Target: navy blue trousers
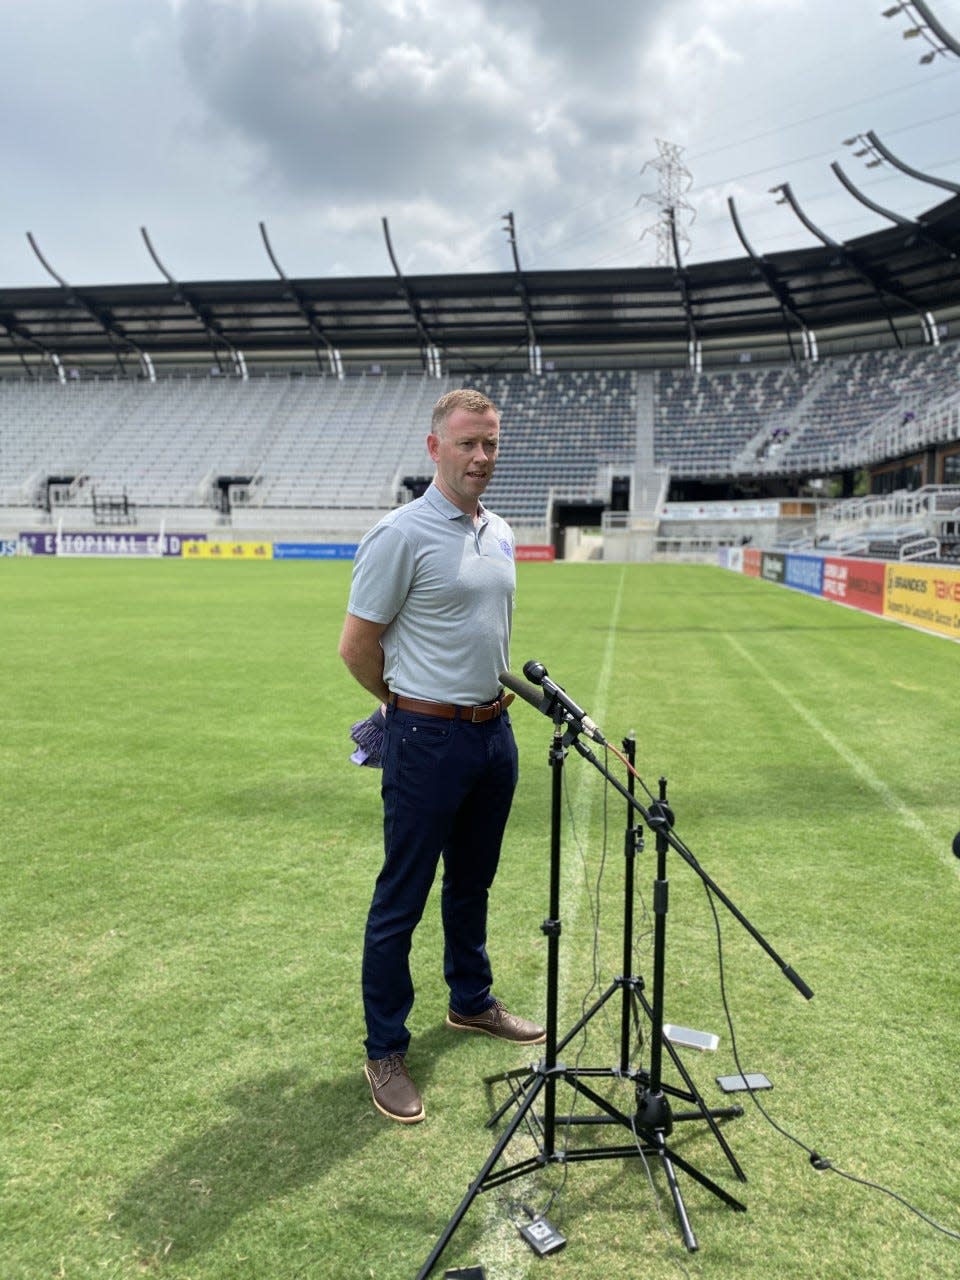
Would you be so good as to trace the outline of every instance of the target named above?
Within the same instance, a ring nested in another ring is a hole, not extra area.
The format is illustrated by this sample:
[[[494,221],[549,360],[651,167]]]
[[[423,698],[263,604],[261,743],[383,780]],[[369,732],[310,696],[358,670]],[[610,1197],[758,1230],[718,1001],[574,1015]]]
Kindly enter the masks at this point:
[[[366,926],[362,970],[367,1056],[376,1059],[407,1050],[410,1037],[405,1023],[415,1000],[408,959],[414,930],[421,918],[442,856],[441,914],[444,934],[444,976],[450,991],[450,1008],[467,1017],[481,1012],[491,1004],[492,972],[486,948],[487,896],[494,877],[517,778],[517,750],[507,714],[482,724],[424,716],[390,707],[387,711],[383,750],[384,862],[376,883]]]

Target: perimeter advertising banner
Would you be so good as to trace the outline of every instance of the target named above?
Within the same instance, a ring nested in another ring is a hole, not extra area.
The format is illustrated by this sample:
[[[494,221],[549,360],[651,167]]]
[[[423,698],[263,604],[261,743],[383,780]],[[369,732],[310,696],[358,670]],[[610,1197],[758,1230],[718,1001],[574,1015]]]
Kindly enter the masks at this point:
[[[40,532],[29,531],[18,534],[15,554],[30,556],[97,556],[120,557],[180,556],[187,540],[205,540],[206,534],[158,534],[135,532]]]
[[[884,615],[909,624],[960,639],[960,573],[942,567],[903,563],[885,565]]]
[[[763,579],[779,583],[784,583],[787,556],[783,554],[763,551],[762,555],[760,575]]]
[[[718,556],[719,563],[750,576],[756,576],[842,604],[960,641],[960,569],[905,562],[891,562],[809,554],[770,552],[744,547],[742,557],[732,556],[726,547]]]
[[[884,581],[886,568],[885,563],[827,557],[824,562],[822,595],[826,598],[866,611],[883,615]]]
[[[352,560],[355,556],[358,544],[354,543],[279,542],[274,542],[273,547],[273,559],[322,560]]]
[[[182,556],[186,559],[244,560],[269,560],[273,558],[273,543],[268,541],[188,540],[184,542]]]
[[[742,572],[746,575],[754,577],[760,577],[762,572],[762,565],[763,553],[757,548],[743,548]]]
[[[786,557],[786,562],[783,579],[785,585],[816,595],[822,595],[824,564],[822,557],[805,555],[791,554]]]

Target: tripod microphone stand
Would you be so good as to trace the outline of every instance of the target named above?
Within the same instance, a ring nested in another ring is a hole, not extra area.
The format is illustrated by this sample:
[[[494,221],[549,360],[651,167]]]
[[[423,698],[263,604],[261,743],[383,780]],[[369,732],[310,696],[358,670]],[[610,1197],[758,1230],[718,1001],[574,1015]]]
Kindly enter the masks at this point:
[[[530,1069],[532,1083],[524,1092],[514,1115],[449,1221],[415,1279],[422,1280],[428,1275],[473,1201],[480,1192],[557,1160],[555,1139],[556,1079],[566,1068],[557,1065],[557,1039],[560,918],[559,913],[560,885],[560,846],[562,786],[562,770],[566,751],[563,710],[558,704],[554,714],[554,731],[549,757],[552,772],[550,862],[548,915],[540,928],[547,940],[546,1038],[544,1056],[539,1065]],[[544,1095],[543,1116],[539,1126],[542,1132],[542,1143],[538,1155],[496,1172],[494,1168],[542,1091]]]
[[[746,1211],[745,1205],[672,1149],[668,1142],[675,1120],[706,1120],[740,1181],[747,1180],[721,1132],[716,1120],[743,1115],[740,1106],[710,1111],[671,1044],[663,1035],[664,979],[668,887],[665,862],[668,848],[675,849],[778,964],[783,972],[808,999],[813,994],[712,881],[673,832],[673,816],[666,802],[666,781],[660,780],[660,797],[647,809],[635,797],[631,770],[629,788],[619,782],[580,739],[586,716],[572,723],[568,708],[555,698],[540,707],[555,722],[548,762],[552,770],[549,894],[548,916],[540,927],[547,940],[546,1040],[543,1059],[525,1069],[487,1078],[486,1082],[522,1080],[488,1124],[493,1126],[513,1106],[517,1108],[415,1278],[425,1280],[479,1193],[552,1164],[649,1156],[661,1164],[672,1197],[685,1247],[692,1252],[698,1248],[676,1175],[679,1168],[735,1211]],[[656,836],[657,877],[654,883],[654,970],[652,1002],[645,997],[643,979],[631,975],[633,940],[633,862],[643,840],[629,820],[625,844],[627,866],[624,911],[624,971],[562,1039],[558,1039],[562,772],[569,745],[594,765],[627,801],[630,819],[635,812]],[[557,1056],[618,991],[622,993],[620,1065],[615,1068],[567,1067]],[[567,1128],[577,1125],[621,1125],[631,1133],[630,1144],[556,1149],[557,1124]],[[651,1022],[651,1061],[649,1070],[630,1068],[630,1027],[639,1007]],[[605,1077],[633,1081],[637,1111],[629,1114],[600,1095],[587,1081]],[[561,1080],[596,1107],[600,1113],[589,1117],[556,1116],[556,1085]],[[496,1168],[522,1123],[538,1136],[536,1154]],[[687,1088],[665,1085],[662,1079],[662,1052],[665,1047]],[[695,1104],[694,1111],[674,1114],[667,1095]],[[537,1115],[533,1106],[543,1094],[542,1111]]]

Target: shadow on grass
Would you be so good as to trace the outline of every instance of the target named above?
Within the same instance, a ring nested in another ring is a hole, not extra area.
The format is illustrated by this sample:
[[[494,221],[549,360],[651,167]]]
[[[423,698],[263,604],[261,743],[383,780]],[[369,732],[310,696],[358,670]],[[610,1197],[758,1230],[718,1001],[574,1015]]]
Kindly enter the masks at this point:
[[[319,1082],[297,1067],[275,1071],[239,1084],[223,1098],[232,1113],[226,1120],[184,1141],[146,1170],[124,1193],[113,1208],[112,1224],[133,1239],[143,1265],[158,1264],[168,1255],[179,1262],[209,1248],[241,1216],[265,1202],[324,1179],[391,1127],[411,1135],[426,1130],[426,1126],[399,1126],[375,1113],[359,1060],[355,1071]],[[443,1054],[456,1044],[442,1026],[419,1036],[410,1060],[418,1085],[426,1091]]]

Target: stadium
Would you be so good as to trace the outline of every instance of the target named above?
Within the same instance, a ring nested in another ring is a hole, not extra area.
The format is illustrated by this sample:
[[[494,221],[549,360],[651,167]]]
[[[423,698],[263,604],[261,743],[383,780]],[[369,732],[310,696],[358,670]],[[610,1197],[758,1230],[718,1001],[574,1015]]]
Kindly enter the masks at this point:
[[[759,253],[734,199],[727,210],[742,255],[686,263],[672,208],[662,210],[670,264],[626,269],[524,270],[510,216],[514,271],[405,275],[383,220],[386,275],[289,277],[262,222],[263,277],[178,281],[141,231],[162,283],[69,284],[30,238],[50,286],[0,288],[0,535],[3,662],[4,1096],[1,1274],[12,1279],[158,1276],[178,1280],[331,1280],[440,1274],[497,1280],[744,1276],[909,1278],[953,1274],[960,1237],[960,1166],[956,1154],[958,812],[951,742],[960,608],[960,180],[920,170],[871,131],[872,153],[931,193],[922,214],[882,208],[840,170],[846,194],[891,225],[845,241],[832,238],[785,183],[779,195],[820,246]],[[379,774],[350,764],[350,727],[373,709],[336,656],[357,542],[383,515],[423,494],[434,472],[424,441],[434,401],[461,385],[483,390],[502,410],[502,451],[484,502],[510,522],[519,544],[512,667],[536,658],[605,731],[592,763],[570,738],[560,772],[549,722],[519,701],[511,712],[523,766],[491,905],[491,949],[507,1003],[536,1010],[554,977],[569,1074],[597,1075],[585,1120],[557,1082],[558,1124],[534,1106],[503,1152],[526,1163],[510,1181],[478,1177],[536,1064],[500,1043],[445,1034],[438,888],[416,935],[413,1059],[428,1092],[428,1123],[400,1131],[372,1111],[363,1077],[358,989],[362,925],[382,853]],[[651,1000],[659,986],[667,1022],[716,1034],[707,1050],[669,1039],[665,1078],[677,1092],[676,1169],[616,1122],[649,1079]],[[602,773],[627,781],[620,752],[635,753],[642,812],[660,785],[676,815],[669,847]],[[563,1244],[544,1258],[521,1230],[544,1217]],[[548,853],[558,858],[561,929],[548,927]],[[764,1088],[725,1094],[716,1079],[754,1073]],[[670,858],[668,911],[657,855]]]
[[[422,491],[430,476],[422,429],[424,408],[452,385],[476,384],[501,404],[510,430],[490,499],[530,545],[550,546],[561,559],[587,540],[585,553],[624,561],[707,551],[744,541],[829,547],[948,562],[960,556],[955,497],[960,476],[956,329],[960,305],[960,194],[858,241],[760,258],[751,248],[733,206],[730,213],[749,252],[743,259],[684,267],[678,252],[673,270],[523,273],[440,277],[291,281],[281,274],[275,281],[179,284],[1,291],[4,443],[0,501],[8,548],[22,534],[53,528],[79,533],[115,525],[145,533],[192,532],[214,539],[351,542],[385,510]]]

